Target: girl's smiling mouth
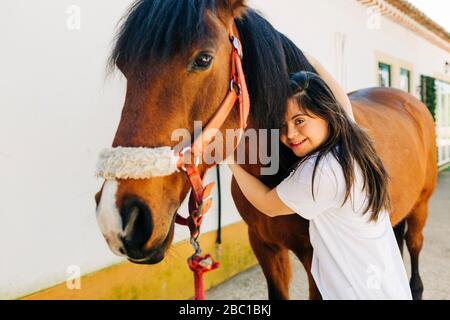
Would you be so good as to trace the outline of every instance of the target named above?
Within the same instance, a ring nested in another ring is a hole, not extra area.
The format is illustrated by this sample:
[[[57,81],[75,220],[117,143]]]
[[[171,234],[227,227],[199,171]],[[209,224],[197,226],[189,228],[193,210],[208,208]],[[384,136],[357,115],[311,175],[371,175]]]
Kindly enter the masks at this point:
[[[293,143],[295,142],[288,143],[290,144],[288,145],[292,148],[296,148],[300,146],[305,142],[306,142],[307,138],[305,138],[305,139],[298,142]]]

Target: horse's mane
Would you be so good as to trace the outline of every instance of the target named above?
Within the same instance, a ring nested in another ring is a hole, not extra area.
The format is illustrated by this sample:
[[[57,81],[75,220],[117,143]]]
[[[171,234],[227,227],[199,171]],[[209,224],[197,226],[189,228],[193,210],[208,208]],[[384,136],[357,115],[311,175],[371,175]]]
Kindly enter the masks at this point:
[[[285,114],[287,101],[290,93],[289,84],[289,74],[303,70],[316,72],[299,48],[283,34],[279,32],[264,18],[257,12],[250,9],[242,19],[235,21],[242,41],[244,53],[243,65],[249,90],[251,102],[251,116],[259,128],[279,128]],[[288,148],[280,144],[279,154],[280,160],[280,169],[276,175],[263,177],[264,182],[271,187],[276,186],[287,174],[298,159]]]
[[[289,96],[289,74],[303,70],[314,71],[299,48],[294,45],[288,38],[279,32],[265,19],[260,14],[255,11],[250,9],[242,19],[235,21],[242,41],[244,53],[244,58],[243,65],[247,80],[252,107],[252,118],[260,128],[279,128],[285,111],[286,102]]]

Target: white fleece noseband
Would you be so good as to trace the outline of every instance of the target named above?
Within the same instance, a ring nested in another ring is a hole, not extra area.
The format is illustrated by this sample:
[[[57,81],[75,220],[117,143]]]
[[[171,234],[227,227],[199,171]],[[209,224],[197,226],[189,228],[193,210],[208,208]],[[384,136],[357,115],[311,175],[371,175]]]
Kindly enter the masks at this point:
[[[178,171],[177,164],[179,157],[170,147],[150,148],[138,147],[140,148],[119,147],[115,148],[110,148],[103,150],[100,154],[96,171],[96,176],[109,180],[116,179],[146,179],[156,177],[168,176]]]

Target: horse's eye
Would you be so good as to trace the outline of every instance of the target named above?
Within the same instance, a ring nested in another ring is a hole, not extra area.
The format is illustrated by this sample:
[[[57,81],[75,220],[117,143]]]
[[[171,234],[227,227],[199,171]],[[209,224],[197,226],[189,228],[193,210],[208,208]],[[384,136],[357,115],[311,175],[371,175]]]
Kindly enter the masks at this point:
[[[210,54],[206,53],[200,53],[195,59],[192,64],[192,70],[197,71],[203,71],[209,68],[211,65],[214,58]]]

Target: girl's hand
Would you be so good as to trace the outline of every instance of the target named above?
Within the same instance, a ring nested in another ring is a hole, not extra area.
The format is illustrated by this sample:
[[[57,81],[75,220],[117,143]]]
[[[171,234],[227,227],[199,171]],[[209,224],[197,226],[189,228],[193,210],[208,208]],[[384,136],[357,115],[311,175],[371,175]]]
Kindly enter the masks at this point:
[[[229,167],[239,187],[246,198],[253,206],[266,215],[270,217],[292,214],[294,212],[282,202],[279,198],[275,189],[272,190],[254,176],[247,172],[238,164],[234,160],[234,151],[232,155],[228,156],[225,160]]]

